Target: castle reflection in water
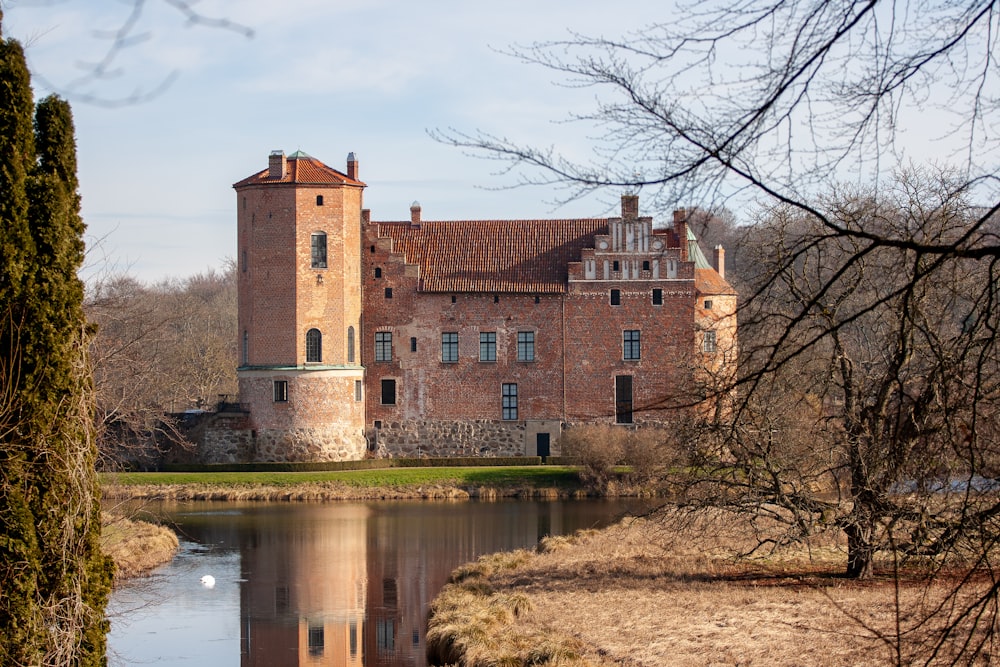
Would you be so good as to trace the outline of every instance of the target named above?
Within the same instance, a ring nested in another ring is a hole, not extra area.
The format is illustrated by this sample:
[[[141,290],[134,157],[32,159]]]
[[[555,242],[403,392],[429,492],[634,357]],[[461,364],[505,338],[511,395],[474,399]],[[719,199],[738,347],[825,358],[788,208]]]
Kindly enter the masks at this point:
[[[541,537],[606,522],[614,511],[595,503],[592,512],[562,502],[514,503],[413,503],[378,504],[269,505],[228,514],[227,521],[184,521],[183,531],[200,543],[238,551],[240,564],[240,617],[241,665],[248,667],[317,666],[356,667],[425,666],[424,638],[428,606],[457,565],[494,551],[534,546]]]

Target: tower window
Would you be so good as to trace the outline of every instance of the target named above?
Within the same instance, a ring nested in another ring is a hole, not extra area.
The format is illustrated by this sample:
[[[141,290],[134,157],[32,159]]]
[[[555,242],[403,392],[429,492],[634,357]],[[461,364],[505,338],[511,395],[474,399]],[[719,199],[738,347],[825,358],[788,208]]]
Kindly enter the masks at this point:
[[[625,330],[623,333],[623,360],[640,360],[641,356],[641,332],[638,330]]]
[[[417,338],[415,337],[411,337],[410,340],[410,351],[412,352],[416,352],[417,350]]]
[[[642,270],[645,271],[649,271],[650,269],[650,263],[647,259],[642,262]]]
[[[324,204],[324,200],[323,195],[317,195],[316,198],[316,205],[319,206],[323,206]]]
[[[288,382],[285,380],[277,380],[273,382],[273,398],[274,402],[288,402]]]
[[[306,362],[322,362],[322,334],[318,329],[312,328],[306,332]]]
[[[353,326],[349,326],[347,333],[347,359],[348,363],[355,363],[355,330]]]
[[[620,270],[620,263],[617,259],[612,262],[612,270],[616,272]]]
[[[393,297],[393,289],[390,287],[386,287],[384,291],[385,298],[388,299],[392,299]]]
[[[662,289],[658,288],[654,288],[652,292],[652,305],[662,305],[663,301],[662,294]]]
[[[392,332],[375,332],[375,361],[379,361],[384,362],[391,361],[392,357]]]
[[[244,365],[249,365],[249,340],[248,331],[244,329],[243,336],[243,343],[242,356]]]
[[[363,384],[361,380],[355,380],[355,401],[358,402],[362,401],[363,393]]]
[[[619,289],[611,289],[610,294],[610,304],[614,306],[620,305],[621,301],[621,293]]]
[[[374,277],[377,278],[381,278],[382,276],[382,271],[381,267],[376,267],[374,270]]]
[[[311,234],[311,268],[327,268],[327,237],[325,233],[321,232]]]

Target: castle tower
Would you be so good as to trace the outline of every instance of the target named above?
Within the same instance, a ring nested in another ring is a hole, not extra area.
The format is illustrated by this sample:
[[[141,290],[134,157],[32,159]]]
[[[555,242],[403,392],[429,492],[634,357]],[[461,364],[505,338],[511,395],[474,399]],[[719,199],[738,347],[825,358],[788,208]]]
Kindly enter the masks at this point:
[[[238,370],[240,402],[250,409],[255,461],[315,461],[360,459],[364,453],[364,377],[359,340],[361,328],[361,212],[364,183],[358,180],[358,162],[351,152],[344,174],[300,151],[287,156],[281,150],[270,153],[267,168],[234,184],[237,195],[238,223],[239,314],[240,357]]]

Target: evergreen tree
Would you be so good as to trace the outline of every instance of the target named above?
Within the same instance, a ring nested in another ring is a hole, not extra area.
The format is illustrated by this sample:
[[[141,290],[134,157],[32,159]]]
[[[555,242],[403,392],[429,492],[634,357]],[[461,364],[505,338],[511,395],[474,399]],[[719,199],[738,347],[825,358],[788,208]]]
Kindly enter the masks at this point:
[[[110,588],[111,564],[99,547],[100,527],[91,383],[86,356],[88,333],[83,312],[83,286],[76,274],[84,258],[72,117],[68,103],[54,96],[40,102],[32,125],[33,106],[29,78],[21,46],[11,39],[0,43],[0,313],[4,317],[0,329],[0,553],[0,665],[98,665],[104,662],[106,625],[104,610]]]

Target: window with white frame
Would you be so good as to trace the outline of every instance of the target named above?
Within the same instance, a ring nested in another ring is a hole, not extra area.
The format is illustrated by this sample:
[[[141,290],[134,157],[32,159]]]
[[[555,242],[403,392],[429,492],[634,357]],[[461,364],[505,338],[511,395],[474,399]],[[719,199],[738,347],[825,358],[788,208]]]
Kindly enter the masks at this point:
[[[713,330],[709,330],[704,332],[703,336],[702,349],[704,353],[716,353],[716,332]]]

